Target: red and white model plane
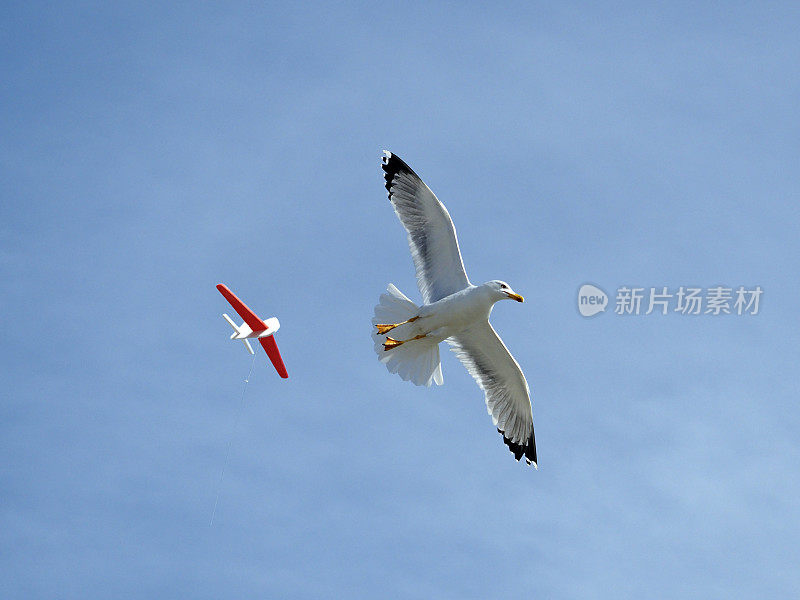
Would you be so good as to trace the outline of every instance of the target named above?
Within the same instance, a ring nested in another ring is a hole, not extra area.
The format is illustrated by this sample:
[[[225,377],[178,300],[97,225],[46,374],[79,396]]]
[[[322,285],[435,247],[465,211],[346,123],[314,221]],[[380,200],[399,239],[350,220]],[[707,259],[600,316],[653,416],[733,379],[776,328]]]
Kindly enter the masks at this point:
[[[221,315],[234,329],[231,339],[242,340],[250,354],[255,354],[248,340],[252,338],[258,339],[281,378],[289,378],[273,335],[281,327],[278,319],[274,317],[262,320],[249,308],[224,284],[217,284],[217,288],[244,321],[240,327],[226,314]]]

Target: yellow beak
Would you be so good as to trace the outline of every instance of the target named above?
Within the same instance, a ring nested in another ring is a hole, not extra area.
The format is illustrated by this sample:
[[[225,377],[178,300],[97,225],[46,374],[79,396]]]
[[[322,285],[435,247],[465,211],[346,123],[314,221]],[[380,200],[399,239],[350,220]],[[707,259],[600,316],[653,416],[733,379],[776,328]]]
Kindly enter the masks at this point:
[[[524,302],[524,297],[518,294],[509,292],[506,292],[509,298],[513,299],[519,302]]]

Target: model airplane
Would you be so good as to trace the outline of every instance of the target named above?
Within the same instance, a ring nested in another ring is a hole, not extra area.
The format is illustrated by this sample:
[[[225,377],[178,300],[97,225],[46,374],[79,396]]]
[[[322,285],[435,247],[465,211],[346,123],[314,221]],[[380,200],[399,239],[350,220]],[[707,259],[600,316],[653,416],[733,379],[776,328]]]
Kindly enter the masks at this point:
[[[257,338],[281,378],[289,378],[275,340],[273,336],[280,326],[278,319],[274,317],[262,320],[249,308],[224,284],[217,284],[217,288],[244,321],[240,327],[226,314],[222,315],[234,330],[231,339],[239,340],[243,342],[250,354],[255,354],[249,342],[251,338]]]

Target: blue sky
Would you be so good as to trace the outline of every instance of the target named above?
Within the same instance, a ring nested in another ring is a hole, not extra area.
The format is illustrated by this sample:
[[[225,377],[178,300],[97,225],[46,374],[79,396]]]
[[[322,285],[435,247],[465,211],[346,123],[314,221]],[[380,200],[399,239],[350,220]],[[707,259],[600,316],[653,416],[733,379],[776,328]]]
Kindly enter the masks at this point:
[[[0,592],[4,598],[318,597],[469,598],[785,598],[800,587],[798,348],[798,197],[800,9],[792,3],[562,5],[453,3],[379,3],[202,5],[14,3],[0,15],[0,282],[3,314],[0,500]],[[419,389],[388,373],[375,359],[369,334],[372,308],[388,281],[418,300],[404,234],[385,197],[378,160],[384,147],[403,157],[451,210],[471,280],[504,279],[526,297],[526,304],[502,303],[491,317],[532,384],[540,471],[516,463],[491,425],[479,389],[450,353],[443,355],[444,387]],[[612,293],[618,286],[761,286],[765,293],[757,316],[619,316],[608,313],[586,320],[576,312],[576,290],[589,281]],[[249,360],[218,315],[228,307],[213,285],[224,281],[261,315],[280,317],[278,341],[291,378],[282,382],[259,354],[238,425],[239,400]],[[234,440],[224,481],[217,485],[229,440]],[[213,528],[208,523],[218,489],[221,496]]]

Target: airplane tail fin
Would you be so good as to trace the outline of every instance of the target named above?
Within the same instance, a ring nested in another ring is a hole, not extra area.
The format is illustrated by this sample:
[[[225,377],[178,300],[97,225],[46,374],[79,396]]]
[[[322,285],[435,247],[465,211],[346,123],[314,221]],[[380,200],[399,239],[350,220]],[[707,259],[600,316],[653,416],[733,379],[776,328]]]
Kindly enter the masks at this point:
[[[222,316],[229,324],[234,329],[234,333],[231,335],[231,339],[233,339],[238,335],[243,333],[242,329],[238,326],[236,324],[227,314],[223,313]],[[248,352],[252,355],[254,354],[254,350],[247,339],[241,339],[245,346]]]
[[[228,314],[224,313],[223,312],[222,316],[234,330],[235,334],[233,335],[240,333],[240,329],[233,320],[232,320]]]

